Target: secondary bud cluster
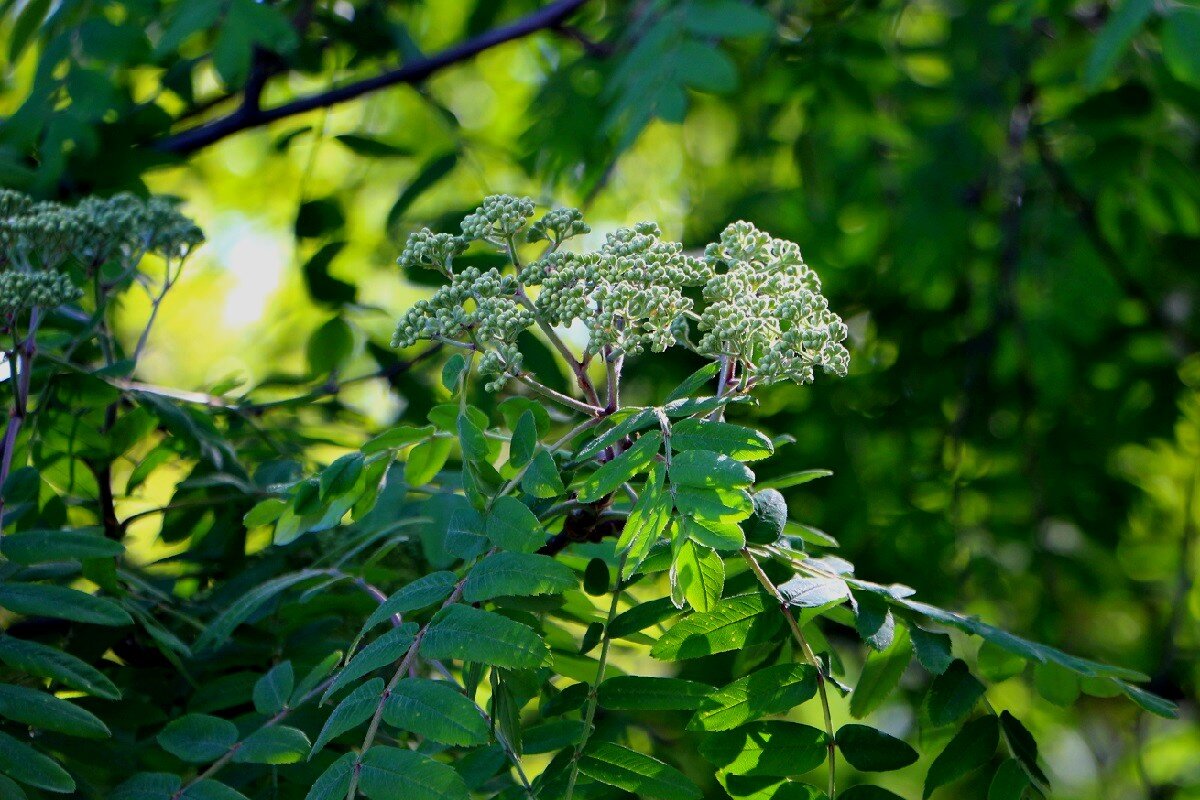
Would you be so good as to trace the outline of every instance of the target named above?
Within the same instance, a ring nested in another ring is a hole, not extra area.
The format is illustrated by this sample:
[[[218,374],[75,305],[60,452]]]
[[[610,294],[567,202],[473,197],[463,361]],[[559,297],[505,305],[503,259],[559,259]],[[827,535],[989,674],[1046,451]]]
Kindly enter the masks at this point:
[[[844,377],[848,370],[849,354],[843,344],[848,330],[838,315],[830,311],[817,274],[805,264],[797,244],[772,237],[746,221],[728,225],[719,241],[706,247],[705,259],[714,272],[704,287],[705,307],[698,326],[703,334],[696,348],[705,355],[730,357],[744,363],[759,383],[766,384],[788,379],[801,383],[812,382],[816,365],[826,372]]]
[[[650,221],[612,232],[596,252],[584,253],[559,252],[556,247],[567,238],[590,230],[577,209],[555,209],[528,227],[535,207],[531,199],[501,195],[490,197],[463,221],[461,238],[424,229],[410,235],[399,262],[436,269],[451,277],[451,283],[412,307],[399,321],[392,346],[407,347],[422,339],[448,341],[482,351],[481,372],[497,377],[488,387],[498,390],[506,377],[520,372],[522,358],[515,344],[518,334],[535,324],[565,328],[580,323],[588,333],[587,354],[636,354],[648,348],[659,353],[677,343],[706,355],[740,362],[748,379],[765,384],[785,380],[810,383],[818,366],[828,373],[845,376],[849,362],[846,324],[828,308],[818,277],[804,262],[797,244],[774,238],[745,221],[731,224],[700,258],[686,254],[681,244],[662,240],[661,229]],[[472,267],[455,273],[453,261],[473,240],[483,240],[510,251],[517,275]],[[551,245],[542,257],[522,267],[511,249],[522,230],[526,241],[549,241]],[[693,347],[691,335],[693,322],[701,338]],[[702,308],[694,309],[696,293],[703,297]]]
[[[144,255],[153,252],[166,259],[180,259],[204,239],[199,228],[168,201],[157,197],[144,201],[127,193],[104,199],[88,198],[73,207],[53,202],[37,202],[18,192],[0,189],[0,308],[7,317],[5,324],[11,327],[16,313],[38,307],[52,307],[77,300],[81,293],[68,276],[67,269],[74,263],[93,273],[110,260],[118,260],[125,269],[133,269]]]
[[[542,286],[535,305],[540,315],[552,325],[568,326],[579,320],[589,330],[589,352],[599,352],[607,346],[618,352],[635,354],[647,347],[657,352],[663,352],[676,341],[675,326],[692,308],[692,300],[684,295],[684,287],[702,285],[711,272],[705,262],[684,254],[681,244],[663,241],[657,224],[646,222],[610,233],[599,251],[589,254],[556,253],[522,270],[523,283]]]

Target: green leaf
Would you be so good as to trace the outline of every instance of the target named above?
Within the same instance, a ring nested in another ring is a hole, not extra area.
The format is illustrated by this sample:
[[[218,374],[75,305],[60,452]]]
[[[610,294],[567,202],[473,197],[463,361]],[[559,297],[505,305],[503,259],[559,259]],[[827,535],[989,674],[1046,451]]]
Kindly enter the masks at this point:
[[[1034,786],[1045,795],[1049,789],[1049,780],[1038,764],[1038,749],[1036,741],[1032,735],[1018,719],[1006,710],[1002,712],[999,719],[1001,731],[1012,755],[1019,763]]]
[[[910,632],[913,649],[918,660],[924,668],[934,675],[940,675],[947,669],[954,660],[952,655],[951,640],[948,635],[929,631],[914,625],[910,627]]]
[[[73,559],[108,558],[121,555],[124,551],[123,544],[107,539],[98,528],[72,530],[28,530],[7,535],[0,542],[0,552],[12,562],[26,565]]]
[[[792,487],[833,475],[833,471],[821,469],[810,469],[791,473],[759,482],[756,487],[760,489],[782,489]]]
[[[968,666],[961,660],[955,660],[944,673],[936,677],[930,687],[925,704],[931,722],[935,725],[947,725],[958,721],[970,713],[986,689],[977,679],[970,674]]]
[[[204,714],[188,714],[169,723],[157,734],[157,741],[162,748],[184,761],[197,764],[210,762],[224,755],[238,740],[238,730],[231,721]]]
[[[407,749],[382,746],[377,746],[368,751],[362,758],[359,786],[363,794],[371,800],[468,800],[468,790],[461,776],[453,769],[426,756]]]
[[[196,782],[187,787],[179,796],[178,800],[249,800],[243,794],[213,779],[203,779]]]
[[[14,65],[19,60],[39,29],[50,10],[51,4],[50,0],[29,0],[20,11],[9,33],[8,61],[10,65]]]
[[[362,684],[344,698],[332,712],[322,728],[308,756],[310,760],[332,739],[362,724],[372,717],[380,704],[385,685],[383,679],[376,677]]]
[[[1145,710],[1158,716],[1168,719],[1176,719],[1180,716],[1178,706],[1171,702],[1123,681],[1116,681],[1119,687],[1129,699]]]
[[[355,155],[373,158],[394,158],[409,157],[415,154],[412,148],[387,141],[378,137],[361,134],[348,133],[335,135],[333,138]]]
[[[269,716],[278,713],[286,706],[294,688],[294,671],[290,661],[285,661],[276,665],[258,680],[254,686],[252,696],[255,708],[258,713]]]
[[[653,409],[639,409],[629,414],[608,430],[581,448],[573,460],[578,463],[583,463],[593,458],[607,448],[612,446],[638,431],[659,425],[661,421]]]
[[[1089,89],[1095,89],[1110,75],[1133,38],[1140,30],[1153,11],[1153,0],[1123,0],[1120,8],[1110,16],[1097,37],[1084,71],[1085,83]]]
[[[137,773],[122,783],[109,795],[109,800],[168,800],[176,795],[182,784],[181,778],[177,775],[166,773]]]
[[[999,726],[995,717],[989,714],[968,722],[951,740],[930,766],[924,786],[923,798],[927,798],[938,788],[957,780],[988,762],[994,754],[999,742]]]
[[[0,683],[0,716],[42,730],[89,738],[108,738],[111,734],[105,724],[91,713],[67,701],[42,691],[26,687]]]
[[[487,461],[489,450],[488,441],[482,427],[475,422],[469,414],[461,414],[457,421],[457,428],[464,458],[471,461]]]
[[[404,470],[406,482],[411,486],[417,487],[429,484],[443,468],[452,449],[452,441],[447,438],[432,438],[417,444],[409,451]]]
[[[0,772],[21,783],[51,792],[64,793],[73,792],[77,786],[71,776],[55,761],[5,733],[0,733]]]
[[[294,706],[303,701],[337,666],[341,661],[343,655],[341,651],[333,651],[327,655],[319,662],[300,680],[291,696],[290,704]]]
[[[509,495],[504,495],[495,501],[485,521],[485,533],[492,542],[503,550],[530,553],[540,548],[546,542],[546,534],[536,516],[520,501]]]
[[[509,462],[513,468],[519,469],[527,464],[532,460],[538,446],[538,434],[536,420],[532,412],[527,410],[521,414],[513,431],[510,443],[510,453]]]
[[[30,675],[55,680],[67,687],[106,699],[118,699],[122,694],[111,681],[91,665],[61,650],[35,642],[23,640],[9,635],[0,635],[0,661],[13,668]]]
[[[989,787],[987,800],[1022,800],[1025,790],[1031,785],[1028,777],[1018,761],[1010,758],[1001,763],[997,770]]]
[[[817,678],[815,668],[804,664],[788,663],[768,667],[738,679],[709,694],[700,705],[699,709],[687,726],[688,731],[719,731],[728,730],[768,715],[782,714],[812,698],[817,693]]]
[[[777,490],[768,488],[755,492],[752,498],[753,512],[746,524],[745,533],[747,541],[759,544],[774,544],[783,533],[787,525],[788,508],[783,495]]]
[[[613,710],[648,711],[683,710],[694,710],[700,706],[700,701],[712,691],[712,687],[706,684],[678,678],[633,676],[615,676],[605,680],[599,685],[598,698],[601,707]]]
[[[288,507],[288,503],[284,499],[276,497],[270,497],[259,502],[243,516],[243,523],[248,528],[253,528],[271,524],[277,521]]]
[[[640,603],[617,615],[609,626],[609,634],[611,638],[621,638],[641,631],[653,625],[660,624],[678,614],[679,610],[674,606],[669,597],[665,597]]]
[[[719,364],[715,362],[710,362],[697,370],[666,395],[665,402],[670,403],[688,397],[707,383],[715,378],[719,369]]]
[[[295,728],[281,725],[262,728],[253,733],[237,746],[233,759],[234,763],[277,765],[297,763],[303,760],[312,746],[305,733]]]
[[[391,725],[443,744],[466,747],[483,744],[488,740],[488,726],[477,705],[447,682],[418,678],[407,678],[396,685],[384,706],[384,720]]]
[[[532,726],[523,732],[522,743],[522,753],[530,754],[552,753],[567,747],[576,746],[582,738],[584,724],[582,720],[559,719]],[[503,754],[501,754],[500,761],[504,760]]]
[[[717,608],[709,612],[697,612],[675,624],[651,649],[652,657],[663,660],[679,660],[695,658],[745,647],[750,644],[768,641],[781,629],[780,616],[776,607],[768,604],[759,592],[728,598]],[[769,609],[771,613],[763,614]]]
[[[676,485],[702,488],[709,487],[733,489],[750,485],[754,482],[754,473],[742,463],[726,455],[706,450],[687,450],[676,454],[672,460],[669,472],[671,481]]]
[[[467,602],[480,602],[502,596],[527,596],[559,594],[577,587],[579,581],[571,569],[550,556],[518,552],[503,551],[487,556],[471,569],[464,584],[463,597]]]
[[[533,497],[540,499],[549,499],[562,496],[566,490],[554,460],[549,451],[543,448],[539,448],[521,479],[521,487],[524,492]]]
[[[1056,664],[1049,663],[1036,665],[1034,671],[1034,683],[1039,694],[1047,700],[1060,707],[1070,707],[1080,695],[1080,680],[1078,675]]]
[[[611,583],[611,577],[608,565],[603,558],[592,558],[588,563],[584,571],[583,585],[586,593],[593,596],[601,596],[606,594],[610,591]]]
[[[859,771],[891,771],[901,769],[918,761],[918,753],[904,741],[871,727],[859,724],[846,724],[836,734],[837,744],[847,762]]]
[[[709,734],[700,742],[699,751],[702,756],[720,769],[738,775],[783,777],[803,774],[820,766],[825,760],[828,750],[828,738],[825,732],[803,724],[780,721],[764,721],[747,724],[732,730]]]
[[[343,800],[347,795],[357,759],[357,752],[347,752],[331,763],[317,779],[306,796],[306,800]]]
[[[726,525],[739,522],[750,517],[754,509],[753,499],[744,489],[677,487],[674,493],[675,506],[682,515],[695,517],[698,523],[713,526]]]
[[[671,443],[674,450],[681,451],[697,450],[717,452],[739,461],[752,461],[769,457],[775,451],[771,441],[763,434],[753,429],[724,422],[690,418],[675,423],[671,429]]]
[[[770,34],[775,28],[775,22],[767,12],[755,6],[734,0],[701,0],[688,4],[685,8],[684,24],[687,29],[698,36],[717,38],[752,36]]]
[[[838,800],[905,800],[894,793],[878,787],[869,785],[859,785],[850,788],[838,794]]]
[[[115,626],[132,624],[132,620],[126,611],[113,601],[70,588],[52,585],[24,583],[0,583],[0,606],[12,612],[29,616],[41,616],[93,624]]]
[[[396,227],[413,203],[429,189],[449,174],[457,164],[458,154],[453,151],[432,158],[423,165],[421,171],[402,190],[387,215],[387,227],[389,231]]]
[[[697,611],[710,611],[716,608],[720,600],[724,584],[725,572],[724,563],[720,556],[710,549],[697,544],[690,540],[685,540],[680,546],[672,564],[671,574],[673,586],[677,586],[690,606]]]
[[[642,435],[630,448],[602,466],[580,484],[577,494],[578,501],[586,503],[594,502],[611,493],[648,467],[661,449],[662,435],[657,431],[651,431]]]
[[[889,646],[894,638],[895,628],[895,621],[889,607],[883,599],[869,593],[862,593],[856,597],[855,622],[856,630],[866,643],[876,650],[884,650]]]
[[[353,452],[340,457],[322,471],[319,483],[321,499],[325,499],[345,494],[353,490],[363,470],[365,459],[361,452]]]
[[[436,431],[432,425],[420,427],[401,425],[392,428],[367,441],[360,450],[368,455],[387,450],[398,449],[427,438]]]
[[[454,573],[446,571],[439,571],[418,578],[394,593],[374,610],[362,627],[355,642],[372,629],[394,615],[417,611],[445,600],[451,593],[458,579]]]
[[[850,698],[850,712],[856,718],[861,719],[882,705],[898,684],[900,678],[912,658],[907,630],[900,626],[891,645],[883,652],[872,652],[866,659],[862,672]]]
[[[816,608],[832,603],[840,603],[851,598],[850,589],[846,582],[840,578],[823,576],[813,577],[796,576],[779,585],[778,589],[781,596],[789,605],[802,608]]]
[[[453,659],[478,662],[511,669],[534,669],[542,664],[548,653],[546,643],[529,627],[494,613],[461,605],[452,605],[440,611],[432,620],[421,643],[420,652],[425,658],[438,660]]]
[[[976,660],[976,671],[984,678],[992,682],[1000,682],[1019,675],[1024,671],[1027,664],[1025,659],[985,640],[979,649]]]
[[[226,607],[209,625],[196,640],[195,649],[199,651],[221,645],[230,637],[235,629],[248,620],[265,605],[293,586],[308,580],[319,577],[327,577],[327,573],[320,570],[304,570],[299,572],[284,575],[257,586]]]
[[[665,532],[671,520],[672,498],[664,489],[665,479],[665,467],[661,464],[654,464],[642,492],[630,513],[617,544],[617,550],[627,556],[622,579],[635,574],[653,547]]]
[[[1178,80],[1194,84],[1200,84],[1200,8],[1179,5],[1169,9],[1163,19],[1162,38],[1162,52],[1164,61],[1170,71]]]
[[[342,688],[376,670],[400,660],[406,654],[413,642],[418,629],[415,623],[406,623],[385,633],[354,655],[333,681],[323,695],[322,702]]]
[[[327,375],[341,368],[349,360],[354,348],[354,335],[348,323],[340,315],[331,318],[315,330],[308,340],[307,353],[311,374],[315,376]]]
[[[687,517],[680,520],[683,534],[696,543],[705,547],[720,551],[726,551],[739,550],[745,546],[746,539],[740,526],[735,523],[703,523],[693,518]]]
[[[579,771],[588,777],[600,782],[643,797],[657,798],[661,800],[697,800],[703,795],[685,775],[674,768],[648,755],[609,742],[597,742],[586,750],[579,762]]]

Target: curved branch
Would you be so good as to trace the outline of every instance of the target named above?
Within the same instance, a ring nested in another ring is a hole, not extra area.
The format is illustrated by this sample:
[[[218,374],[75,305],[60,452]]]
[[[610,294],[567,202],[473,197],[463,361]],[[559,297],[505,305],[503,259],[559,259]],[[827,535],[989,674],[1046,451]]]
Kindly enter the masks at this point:
[[[393,85],[419,83],[444,68],[469,59],[493,47],[545,30],[558,28],[588,0],[556,0],[545,7],[507,25],[499,27],[431,56],[353,83],[303,97],[273,108],[261,109],[256,103],[244,104],[228,115],[165,138],[152,144],[155,149],[177,155],[188,155],[236,133],[309,111],[332,106]]]

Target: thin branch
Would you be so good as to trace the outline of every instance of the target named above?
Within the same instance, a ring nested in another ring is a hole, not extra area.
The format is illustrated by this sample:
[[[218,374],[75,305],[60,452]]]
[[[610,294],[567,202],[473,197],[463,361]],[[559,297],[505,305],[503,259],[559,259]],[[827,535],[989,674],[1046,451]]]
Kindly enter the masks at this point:
[[[493,47],[560,26],[588,0],[557,0],[538,11],[431,56],[353,83],[305,96],[273,108],[263,109],[245,103],[228,115],[168,137],[152,144],[155,149],[177,155],[188,155],[237,133],[292,116],[323,108],[327,108],[394,85],[419,83],[445,68],[467,60]]]

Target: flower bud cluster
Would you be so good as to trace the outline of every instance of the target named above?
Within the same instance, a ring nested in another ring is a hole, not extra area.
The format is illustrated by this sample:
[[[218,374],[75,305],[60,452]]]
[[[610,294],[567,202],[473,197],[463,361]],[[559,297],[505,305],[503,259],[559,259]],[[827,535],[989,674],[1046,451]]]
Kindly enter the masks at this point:
[[[804,262],[797,244],[774,238],[747,222],[729,224],[717,242],[708,246],[704,258],[713,271],[704,288],[705,306],[698,325],[702,335],[696,347],[702,354],[728,357],[744,362],[758,383],[767,384],[785,380],[808,383],[814,379],[814,367],[819,366],[827,373],[843,376],[848,372],[849,354],[843,344],[848,330],[838,315],[829,310],[818,276]]]
[[[484,199],[483,203],[462,221],[461,225],[463,238],[467,241],[482,240],[503,244],[518,234],[536,210],[533,200],[527,197],[516,197],[509,195],[493,195]]]
[[[558,208],[547,212],[543,217],[529,227],[525,237],[528,242],[549,241],[557,246],[567,239],[577,235],[589,233],[591,229],[583,220],[582,212],[573,208]]]
[[[584,255],[555,253],[527,267],[521,275],[525,284],[542,286],[535,305],[541,317],[554,325],[569,326],[579,319],[590,332],[589,352],[599,352],[607,346],[620,353],[635,354],[648,347],[655,352],[662,352],[676,342],[677,323],[692,309],[692,300],[684,295],[684,287],[703,285],[711,270],[703,261],[684,254],[681,244],[662,241],[659,226],[649,222],[611,232],[598,252]]]
[[[466,250],[468,242],[464,239],[447,233],[435,233],[427,228],[423,228],[409,235],[398,262],[403,268],[412,268],[419,267],[433,269],[447,275],[453,272],[452,259]]]
[[[200,229],[171,203],[159,197],[144,201],[130,194],[119,194],[107,199],[87,198],[74,207],[52,202],[36,202],[19,192],[0,190],[0,305],[9,316],[19,310],[57,305],[77,299],[80,293],[61,272],[72,259],[92,270],[115,257],[130,269],[149,251],[166,258],[182,258],[204,239]]]
[[[440,288],[430,299],[419,301],[402,316],[393,335],[392,346],[400,348],[408,347],[423,339],[445,340],[495,348],[513,344],[519,334],[534,323],[533,313],[515,299],[518,288],[516,278],[493,269],[482,271],[474,266],[453,275],[450,285]]]

